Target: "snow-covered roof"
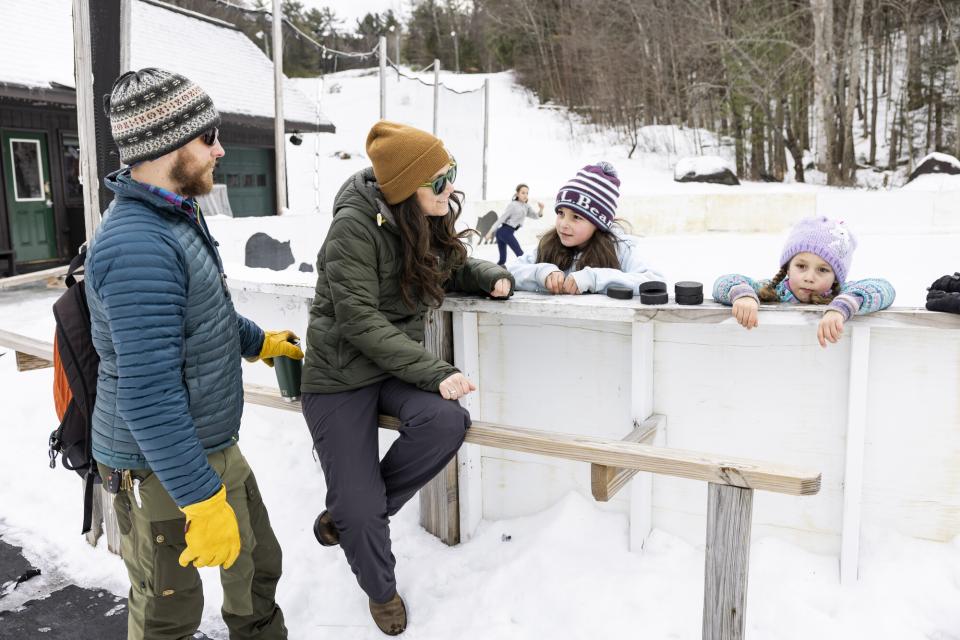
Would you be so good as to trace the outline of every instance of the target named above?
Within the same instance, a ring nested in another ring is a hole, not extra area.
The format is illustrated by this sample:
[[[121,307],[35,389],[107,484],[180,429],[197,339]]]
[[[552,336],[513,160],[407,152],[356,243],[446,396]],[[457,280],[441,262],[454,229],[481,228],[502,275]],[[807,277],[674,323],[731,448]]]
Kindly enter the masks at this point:
[[[27,4],[19,0],[0,0],[0,84],[10,84],[39,89],[50,88],[52,82],[74,88],[73,41],[71,0],[35,0]]]
[[[223,113],[262,118],[274,118],[273,64],[257,46],[241,32],[218,21],[202,19],[161,3],[133,0],[131,19],[131,68],[154,66],[181,73],[202,86],[211,96],[218,110]],[[75,88],[71,0],[34,0],[27,4],[19,0],[0,0],[0,83],[35,89],[49,89],[56,84]],[[284,91],[284,114],[286,122],[316,124],[316,106],[293,86],[287,79]],[[332,126],[326,117],[320,116],[320,124],[324,129]]]

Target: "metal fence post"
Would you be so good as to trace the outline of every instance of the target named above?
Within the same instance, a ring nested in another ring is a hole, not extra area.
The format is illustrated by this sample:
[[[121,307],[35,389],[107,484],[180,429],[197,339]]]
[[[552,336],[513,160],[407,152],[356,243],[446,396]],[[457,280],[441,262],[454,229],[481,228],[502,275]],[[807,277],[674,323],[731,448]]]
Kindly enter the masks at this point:
[[[378,49],[379,57],[379,74],[380,96],[380,120],[386,119],[386,67],[387,45],[385,36],[380,36]]]
[[[488,170],[488,157],[489,135],[490,113],[490,80],[488,78],[484,80],[484,126],[483,141],[482,164],[482,187],[481,191],[483,200],[487,200]]]
[[[433,117],[433,128],[432,132],[435,137],[438,133],[438,119],[439,97],[440,81],[439,77],[440,69],[440,59],[435,59],[433,64],[434,70],[434,94]]]

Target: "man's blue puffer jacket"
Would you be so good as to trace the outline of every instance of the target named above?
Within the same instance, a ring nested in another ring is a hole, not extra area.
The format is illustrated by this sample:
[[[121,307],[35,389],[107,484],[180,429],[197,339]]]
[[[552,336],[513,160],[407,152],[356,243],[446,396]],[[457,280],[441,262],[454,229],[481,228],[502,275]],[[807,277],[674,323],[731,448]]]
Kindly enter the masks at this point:
[[[205,500],[218,491],[222,481],[207,461],[207,455],[236,444],[243,406],[240,356],[257,357],[265,335],[257,325],[236,313],[230,298],[217,248],[203,221],[132,181],[128,168],[109,175],[104,182],[117,194],[95,235],[86,258],[86,287],[95,347],[101,359],[92,427],[92,454],[99,463],[112,468],[151,468],[179,507]]]

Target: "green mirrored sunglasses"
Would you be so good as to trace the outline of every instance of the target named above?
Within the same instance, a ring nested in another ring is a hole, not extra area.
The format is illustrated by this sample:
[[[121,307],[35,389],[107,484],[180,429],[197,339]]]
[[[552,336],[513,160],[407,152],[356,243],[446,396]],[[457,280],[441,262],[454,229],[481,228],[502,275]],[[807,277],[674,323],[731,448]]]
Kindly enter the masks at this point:
[[[455,159],[451,158],[450,165],[450,169],[445,173],[428,182],[422,183],[419,187],[431,188],[434,195],[440,195],[445,189],[448,182],[452,184],[455,182],[457,174],[457,164]]]

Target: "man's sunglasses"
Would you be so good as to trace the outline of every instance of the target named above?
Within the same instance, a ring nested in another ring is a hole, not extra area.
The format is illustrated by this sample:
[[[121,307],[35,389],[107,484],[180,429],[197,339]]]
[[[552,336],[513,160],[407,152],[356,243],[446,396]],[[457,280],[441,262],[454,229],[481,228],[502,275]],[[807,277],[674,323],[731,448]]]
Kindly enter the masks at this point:
[[[457,175],[457,164],[455,159],[451,158],[450,165],[450,169],[445,173],[435,178],[418,186],[431,188],[434,195],[440,195],[445,189],[448,182],[452,184],[455,182]]]
[[[214,127],[203,132],[200,137],[204,143],[208,146],[214,146],[218,142],[219,132],[218,127]]]

